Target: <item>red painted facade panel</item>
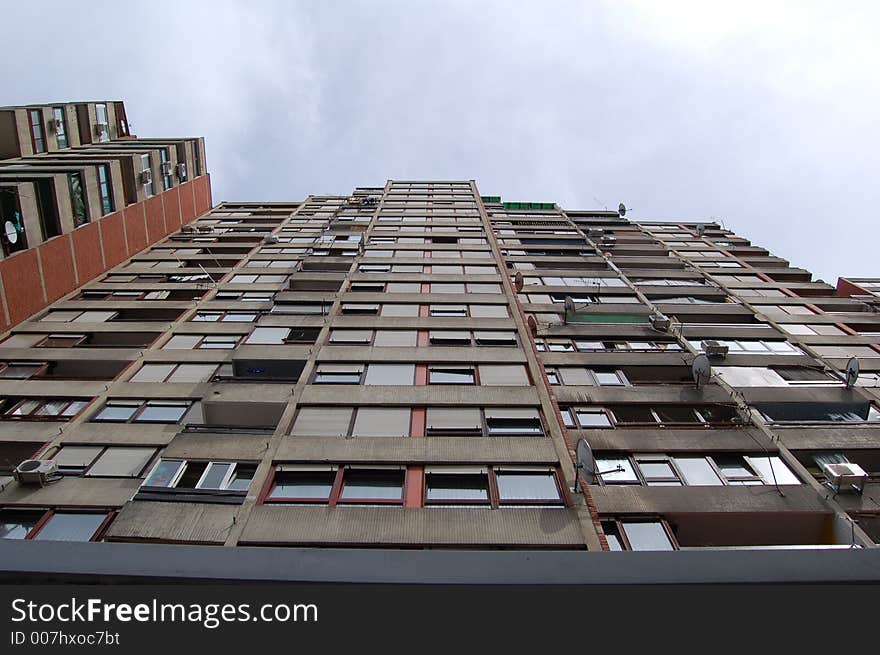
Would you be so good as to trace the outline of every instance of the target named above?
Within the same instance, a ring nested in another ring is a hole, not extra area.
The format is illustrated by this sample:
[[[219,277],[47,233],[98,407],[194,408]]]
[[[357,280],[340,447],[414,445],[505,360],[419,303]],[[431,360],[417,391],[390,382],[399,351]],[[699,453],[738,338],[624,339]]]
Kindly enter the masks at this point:
[[[78,284],[82,284],[97,277],[104,269],[100,236],[100,223],[92,223],[76,229],[72,234],[72,238],[74,249],[74,256],[78,278]]]
[[[166,225],[169,233],[178,229],[181,224],[180,199],[180,187],[175,187],[161,195],[162,197]]]
[[[117,212],[102,219],[99,223],[106,267],[111,267],[116,265],[127,258],[128,254],[123,225],[123,216],[122,212]]]
[[[53,302],[75,289],[77,285],[71,248],[71,234],[65,234],[54,238],[40,245],[38,250],[46,292],[47,302]]]
[[[195,206],[196,214],[200,215],[206,212],[211,208],[210,185],[209,175],[203,175],[193,181],[195,197]]]
[[[5,308],[10,316],[7,322],[4,305],[0,302],[0,331],[8,330],[55,301],[177,229],[210,208],[211,197],[209,177],[201,176],[197,180],[183,184],[137,205],[133,205],[40,245],[0,261],[0,283],[5,294]]]
[[[154,243],[166,235],[167,231],[165,225],[163,203],[163,197],[160,195],[149,198],[145,203],[145,208],[147,223],[147,243]]]
[[[132,255],[144,249],[147,245],[147,237],[145,220],[144,203],[139,203],[123,210],[125,225],[126,236],[129,254]]]
[[[3,285],[11,321],[13,325],[22,321],[46,305],[45,298],[41,282],[36,250],[30,249],[16,254],[0,263],[0,279]]]
[[[183,224],[190,222],[196,214],[195,215],[194,182],[188,182],[180,186],[181,212],[181,219]]]

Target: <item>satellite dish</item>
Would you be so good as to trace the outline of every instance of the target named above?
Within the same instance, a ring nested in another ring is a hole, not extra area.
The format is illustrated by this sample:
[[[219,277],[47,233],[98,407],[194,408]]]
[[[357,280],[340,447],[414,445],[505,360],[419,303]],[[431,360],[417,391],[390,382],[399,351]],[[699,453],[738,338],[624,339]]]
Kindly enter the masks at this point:
[[[15,224],[10,221],[5,221],[4,226],[4,234],[9,243],[13,244],[17,243],[18,239],[18,231]]]
[[[846,388],[852,388],[857,381],[860,373],[860,367],[859,360],[855,357],[851,357],[847,363],[845,384],[846,382]]]
[[[576,309],[574,302],[570,296],[566,296],[564,300],[564,310],[567,316],[568,315],[575,313]]]
[[[711,375],[711,365],[709,359],[706,355],[702,353],[696,356],[692,364],[692,375],[698,389],[704,384],[708,383]]]
[[[622,203],[620,203],[618,208],[618,212],[619,216],[623,217],[626,214],[627,210],[626,206]]]
[[[576,446],[576,464],[574,492],[578,493],[577,476],[578,470],[583,470],[585,475],[591,479],[595,474],[595,462],[591,448],[585,439],[581,437]]]
[[[517,272],[514,277],[514,284],[516,292],[521,292],[523,288],[524,284],[524,277],[522,272]]]
[[[538,327],[537,322],[533,315],[529,315],[527,320],[527,324],[530,331],[533,337],[538,337]]]

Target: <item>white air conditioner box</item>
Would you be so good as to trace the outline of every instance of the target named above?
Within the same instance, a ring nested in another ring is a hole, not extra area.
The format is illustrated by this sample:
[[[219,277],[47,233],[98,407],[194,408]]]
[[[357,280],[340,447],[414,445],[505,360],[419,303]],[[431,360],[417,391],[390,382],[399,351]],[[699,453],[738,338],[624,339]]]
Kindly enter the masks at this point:
[[[16,467],[13,472],[14,478],[21,484],[35,484],[41,486],[45,486],[50,481],[50,477],[57,473],[57,466],[55,460],[25,460]]]

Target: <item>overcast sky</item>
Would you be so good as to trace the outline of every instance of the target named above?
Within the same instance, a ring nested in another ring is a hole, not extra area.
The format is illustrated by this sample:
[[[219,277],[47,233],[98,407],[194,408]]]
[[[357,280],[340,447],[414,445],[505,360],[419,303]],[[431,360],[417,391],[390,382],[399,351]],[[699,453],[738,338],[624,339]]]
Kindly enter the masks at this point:
[[[633,219],[723,220],[725,225],[834,284],[838,276],[880,276],[877,241],[880,160],[879,3],[675,2],[396,1],[392,2],[155,1],[145,2],[20,2],[4,5],[0,57],[5,69],[0,105],[59,100],[124,99],[134,133],[149,137],[204,135],[215,200],[300,200],[310,193],[347,194],[356,186],[383,185],[386,179],[476,179],[481,192],[509,200],[554,201],[569,210],[630,205]]]

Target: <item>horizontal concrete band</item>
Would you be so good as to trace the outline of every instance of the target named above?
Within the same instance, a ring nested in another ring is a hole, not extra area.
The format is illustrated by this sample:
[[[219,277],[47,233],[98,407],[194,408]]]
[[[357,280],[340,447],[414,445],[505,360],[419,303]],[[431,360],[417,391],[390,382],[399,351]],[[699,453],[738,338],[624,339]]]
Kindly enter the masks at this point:
[[[263,547],[224,547],[141,544],[0,541],[0,582],[20,581],[83,582],[155,582],[159,580],[198,581],[277,581],[319,583],[479,584],[685,584],[880,582],[880,549],[833,550],[626,552],[548,551],[503,551],[318,549]]]

